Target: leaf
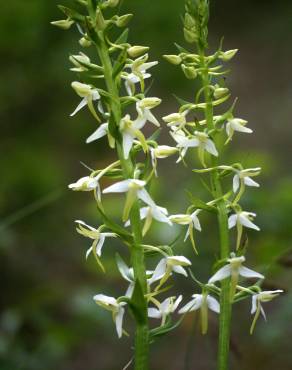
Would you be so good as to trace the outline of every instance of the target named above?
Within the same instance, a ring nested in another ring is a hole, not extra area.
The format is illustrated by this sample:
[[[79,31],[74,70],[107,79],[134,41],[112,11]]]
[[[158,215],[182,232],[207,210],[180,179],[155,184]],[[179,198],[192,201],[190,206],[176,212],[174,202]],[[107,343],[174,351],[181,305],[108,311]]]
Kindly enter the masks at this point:
[[[116,40],[116,41],[113,43],[118,45],[121,44],[126,43],[128,38],[129,30],[127,27],[122,33]]]
[[[205,202],[194,196],[193,196],[191,192],[187,191],[187,194],[189,198],[192,203],[196,208],[205,210],[209,212],[217,213],[217,211],[216,207],[208,205]]]
[[[86,17],[75,10],[64,6],[62,5],[58,5],[58,7],[66,16],[75,21],[80,22],[84,22],[85,18]]]
[[[190,54],[190,52],[184,48],[179,45],[180,44],[175,43],[174,44],[180,53],[185,53]]]
[[[149,141],[147,140],[152,141],[156,141],[160,135],[160,134],[162,130],[162,128],[158,128],[158,129],[154,131],[154,133],[146,140]]]
[[[167,322],[163,325],[157,328],[152,329],[149,333],[149,337],[150,343],[153,343],[154,342],[156,338],[161,337],[172,331],[178,327],[181,323],[184,317],[181,317],[176,323],[172,325],[172,321],[171,318],[168,318]]]
[[[122,50],[118,58],[115,62],[113,67],[113,71],[112,74],[114,80],[120,73],[124,68],[127,58],[127,52],[126,50]]]
[[[173,95],[180,105],[192,105],[193,103],[187,101],[177,96],[178,95],[173,94]]]

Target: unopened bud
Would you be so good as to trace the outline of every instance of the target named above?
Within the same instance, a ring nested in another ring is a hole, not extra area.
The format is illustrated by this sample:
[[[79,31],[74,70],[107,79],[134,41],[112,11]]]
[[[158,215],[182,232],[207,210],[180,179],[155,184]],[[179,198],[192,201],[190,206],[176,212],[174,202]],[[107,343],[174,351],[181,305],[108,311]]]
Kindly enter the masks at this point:
[[[161,103],[161,99],[156,97],[148,97],[150,98],[145,98],[140,101],[139,104],[141,108],[146,108],[150,109],[154,108],[160,104]]]
[[[155,157],[158,158],[165,158],[174,154],[179,150],[175,147],[173,147],[165,145],[160,145],[154,149]]]
[[[214,93],[214,97],[217,99],[219,99],[227,94],[228,94],[229,90],[228,88],[224,88],[218,87],[219,88],[215,88]]]
[[[221,52],[219,56],[220,59],[226,62],[231,60],[236,54],[238,51],[238,49],[233,49],[225,52]]]
[[[197,72],[195,68],[190,66],[187,66],[183,64],[182,63],[181,67],[186,77],[186,78],[191,79],[195,79],[197,76]]]
[[[149,49],[149,47],[141,46],[131,46],[131,47],[127,49],[127,52],[130,57],[135,58],[141,56],[141,55],[146,53]]]
[[[119,3],[120,0],[107,0],[107,5],[110,7],[116,7]]]
[[[188,43],[192,43],[197,42],[198,38],[197,32],[194,30],[190,30],[186,28],[184,28],[184,35],[185,39]]]
[[[55,21],[51,22],[51,24],[65,30],[69,29],[74,23],[74,21],[69,19],[65,19],[67,20],[63,20]]]
[[[175,55],[163,55],[164,58],[170,63],[175,65],[179,65],[182,61],[183,60],[179,57],[181,56]]]
[[[125,15],[118,17],[118,18],[115,23],[119,27],[123,27],[127,26],[127,25],[133,16],[133,14],[125,14]]]
[[[79,41],[79,44],[83,47],[90,47],[92,44],[92,42],[88,39],[86,37],[82,37]]]

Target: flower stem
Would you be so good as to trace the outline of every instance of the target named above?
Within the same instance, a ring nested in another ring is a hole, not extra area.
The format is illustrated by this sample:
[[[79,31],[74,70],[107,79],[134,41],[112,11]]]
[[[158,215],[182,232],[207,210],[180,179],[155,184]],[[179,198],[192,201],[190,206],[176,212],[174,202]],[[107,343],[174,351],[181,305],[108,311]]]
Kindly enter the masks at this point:
[[[135,370],[148,370],[149,346],[149,331],[147,311],[147,299],[144,297],[147,292],[147,286],[146,271],[144,257],[144,252],[142,246],[142,227],[140,219],[140,210],[138,202],[136,201],[130,213],[130,221],[132,229],[133,239],[133,244],[131,247],[131,256],[135,278],[142,290],[142,296],[144,301],[142,306],[137,304],[140,308],[141,312],[139,314],[141,319],[136,321],[135,346]],[[97,48],[100,59],[103,65],[106,85],[111,98],[109,104],[117,127],[120,121],[122,113],[118,89],[113,78],[113,69],[112,64],[105,41],[102,35],[98,34],[99,40],[99,44]],[[117,152],[121,165],[125,179],[133,178],[134,174],[134,167],[130,158],[125,159],[122,146],[122,140],[120,137],[116,142]],[[133,301],[134,306],[137,303]]]
[[[230,333],[231,313],[230,288],[230,279],[224,279],[221,284],[220,308],[219,331],[218,356],[218,370],[228,370]],[[229,257],[230,250],[229,241],[228,218],[228,213],[225,201],[222,197],[223,195],[219,172],[217,170],[210,173],[212,189],[214,198],[221,199],[217,204],[219,233],[220,239],[220,255],[221,259],[225,259]],[[204,51],[200,51],[203,71],[202,76],[202,81],[204,90],[206,106],[205,111],[205,116],[207,124],[209,130],[214,130],[213,111],[212,99],[209,79],[207,67],[205,60]],[[218,166],[218,160],[212,156],[212,166],[214,167]]]

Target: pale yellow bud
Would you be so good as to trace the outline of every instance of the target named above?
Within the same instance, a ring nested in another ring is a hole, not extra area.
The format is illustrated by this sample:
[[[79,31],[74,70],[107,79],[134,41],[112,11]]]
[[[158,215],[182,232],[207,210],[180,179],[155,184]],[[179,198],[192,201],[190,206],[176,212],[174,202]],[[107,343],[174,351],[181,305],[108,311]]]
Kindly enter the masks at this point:
[[[92,44],[92,42],[88,39],[86,37],[82,37],[79,41],[79,44],[83,47],[90,47]]]
[[[163,55],[164,58],[170,63],[175,65],[179,65],[182,61],[183,60],[179,57],[181,56],[175,55]]]
[[[143,46],[131,46],[131,47],[127,49],[127,52],[130,57],[135,58],[140,56],[141,55],[146,53],[149,49],[149,47]]]
[[[215,98],[218,99],[219,99],[224,96],[228,94],[229,90],[228,88],[224,88],[218,87],[219,88],[215,88],[214,95]]]
[[[235,56],[238,51],[238,49],[233,49],[225,52],[221,52],[219,56],[220,59],[227,62],[228,61],[229,61]]]
[[[118,27],[123,27],[127,26],[127,25],[133,16],[133,14],[126,14],[122,16],[117,18],[116,22],[115,22]]]
[[[181,67],[186,77],[186,78],[191,79],[195,79],[197,77],[197,73],[195,68],[191,66],[187,66],[183,64],[182,63]]]
[[[51,22],[51,24],[65,30],[69,29],[74,23],[74,21],[73,20],[65,19],[67,20],[63,20],[55,21]]]

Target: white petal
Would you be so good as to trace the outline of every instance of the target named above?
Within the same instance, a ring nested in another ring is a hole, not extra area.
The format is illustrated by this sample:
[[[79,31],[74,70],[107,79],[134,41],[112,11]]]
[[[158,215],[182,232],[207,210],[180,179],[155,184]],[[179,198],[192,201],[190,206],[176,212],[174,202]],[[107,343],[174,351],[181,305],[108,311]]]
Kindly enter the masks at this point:
[[[98,230],[89,225],[84,222],[85,221],[79,220],[75,220],[75,223],[82,225],[86,227],[90,230],[92,231],[96,231]]]
[[[108,123],[104,123],[91,135],[87,138],[86,143],[90,143],[94,141],[99,139],[104,136],[107,135],[108,125]]]
[[[248,186],[255,187],[259,187],[260,185],[251,178],[249,177],[244,177],[244,183]]]
[[[90,247],[86,252],[86,259],[87,259],[89,255],[92,251],[92,247]]]
[[[231,215],[228,219],[228,228],[230,229],[234,227],[236,225],[237,221],[237,214],[235,214]]]
[[[183,297],[181,294],[175,301],[172,307],[172,312],[174,312],[177,308],[181,301],[182,301]]]
[[[131,298],[134,290],[135,285],[134,282],[131,282],[129,285],[125,294],[125,296]]]
[[[192,300],[189,302],[178,311],[179,314],[184,314],[184,313],[196,310],[200,308],[202,303],[202,295],[196,295],[196,297]]]
[[[256,312],[257,308],[257,300],[258,294],[256,294],[252,296],[252,303],[251,314],[254,314]]]
[[[131,180],[129,178],[128,180],[124,180],[120,182],[114,184],[110,186],[103,190],[103,192],[104,194],[109,193],[118,193],[127,192],[129,189],[129,185],[131,182]]]
[[[234,122],[231,124],[233,129],[236,131],[246,133],[252,133],[253,131],[251,129],[244,126],[240,124],[234,123]]]
[[[191,139],[187,139],[185,137],[183,141],[182,139],[181,142],[176,146],[180,148],[182,147],[185,148],[197,147],[201,144],[200,143],[199,139],[195,138]]]
[[[139,199],[140,199],[147,204],[152,207],[156,206],[155,205],[154,201],[152,199],[149,194],[146,190],[146,189],[142,188],[144,189],[140,189],[137,191],[137,195]]]
[[[145,118],[150,122],[159,127],[160,125],[158,121],[154,115],[153,115],[149,109],[145,109]]]
[[[100,238],[96,246],[96,253],[100,258],[102,249],[105,239],[105,236],[102,234],[101,233]]]
[[[167,224],[172,224],[170,220],[168,218],[165,213],[161,208],[162,207],[154,206],[156,207],[152,207],[151,209],[154,220],[155,219],[160,222],[169,223]],[[166,211],[167,213],[167,210]]]
[[[246,267],[242,266],[239,269],[239,274],[244,277],[251,278],[255,278],[264,279],[264,276],[261,274]]]
[[[236,193],[239,188],[240,184],[240,178],[238,174],[236,174],[233,178],[233,192]]]
[[[185,269],[181,266],[173,266],[172,269],[174,272],[181,274],[187,277],[187,273]]]
[[[161,318],[161,313],[158,309],[154,308],[148,308],[148,317],[153,318],[157,318],[157,319]]]
[[[209,284],[214,283],[214,282],[223,280],[231,275],[231,269],[230,264],[228,264],[226,265],[220,269],[210,278],[208,282]]]
[[[149,281],[149,284],[151,284],[156,281],[159,280],[165,275],[167,263],[166,258],[163,258],[158,264],[155,269],[152,276],[148,281]]]
[[[216,313],[220,313],[220,305],[218,301],[214,298],[212,296],[208,295],[206,299],[207,300],[207,304],[210,310],[211,310]]]
[[[251,221],[250,222],[249,218],[241,213],[241,214],[238,215],[239,220],[242,225],[248,228],[254,229],[255,230],[260,231],[260,228]]]
[[[123,150],[125,158],[126,159],[128,159],[130,151],[132,147],[134,139],[133,135],[130,134],[125,132],[124,134],[123,132]]]
[[[74,112],[70,114],[71,117],[75,115],[78,112],[85,106],[87,105],[87,98],[83,98],[80,103],[79,103],[77,107],[74,111]]]
[[[201,227],[200,222],[196,214],[197,211],[196,211],[191,215],[193,223],[195,229],[199,231],[202,231]]]
[[[123,337],[122,336],[122,330],[123,318],[125,311],[126,310],[122,307],[120,307],[118,312],[115,318],[115,321],[117,333],[119,338]]]
[[[218,152],[214,143],[212,140],[208,139],[205,145],[205,147],[206,151],[207,151],[211,154],[217,157],[218,156]]]
[[[260,310],[262,315],[263,316],[265,321],[267,321],[266,315],[264,310],[262,306],[260,306]]]

